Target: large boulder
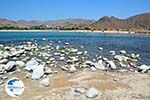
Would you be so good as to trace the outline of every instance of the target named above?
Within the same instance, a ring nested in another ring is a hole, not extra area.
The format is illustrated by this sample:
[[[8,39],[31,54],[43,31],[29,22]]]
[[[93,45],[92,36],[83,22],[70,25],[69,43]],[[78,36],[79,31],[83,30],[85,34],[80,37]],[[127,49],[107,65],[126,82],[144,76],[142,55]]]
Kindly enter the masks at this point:
[[[117,69],[117,67],[113,61],[107,61],[108,64],[111,69],[113,70]]]
[[[84,64],[85,65],[91,66],[89,67],[95,66],[93,62],[91,61],[85,61]]]
[[[95,68],[101,70],[105,70],[106,69],[102,62],[102,60],[101,60],[98,62],[94,63]]]
[[[148,72],[146,71],[150,70],[150,66],[148,66],[144,64],[144,65],[139,66],[138,69],[139,72]]]
[[[1,59],[0,62],[0,64],[3,64],[8,62],[8,59]]]
[[[25,63],[22,61],[16,61],[15,63],[16,67],[22,68],[25,67]]]
[[[29,70],[33,70],[37,67],[35,66],[38,66],[38,62],[35,60],[31,60],[27,62],[25,66],[26,66],[25,69],[26,70],[31,71]]]
[[[9,61],[5,66],[5,70],[7,71],[11,71],[15,66],[15,62],[13,61]]]
[[[41,78],[44,74],[44,66],[43,65],[39,65],[34,68],[36,69],[33,69],[33,72],[31,77],[33,80],[37,80]]]

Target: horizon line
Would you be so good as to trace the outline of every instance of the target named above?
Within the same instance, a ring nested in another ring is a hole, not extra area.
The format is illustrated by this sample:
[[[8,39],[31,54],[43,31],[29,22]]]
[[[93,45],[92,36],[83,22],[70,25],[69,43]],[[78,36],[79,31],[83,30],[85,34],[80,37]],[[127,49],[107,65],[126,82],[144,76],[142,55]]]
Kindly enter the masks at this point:
[[[121,18],[113,15],[109,16],[105,15],[101,16],[97,19],[92,18],[94,19],[90,18],[82,18],[78,17],[80,18],[72,17],[73,18],[69,17],[71,18],[67,17],[69,18],[63,18],[49,19],[42,20],[40,19],[29,19],[31,20],[25,19],[18,19],[8,18],[0,17],[0,19],[8,20],[13,21],[29,21],[27,22],[34,21],[54,21],[65,20],[69,19],[67,20],[71,19],[71,20],[75,19],[79,20],[77,19],[82,20],[89,20],[93,21],[91,20],[95,21],[100,19],[104,17],[113,17],[124,20],[125,19],[127,19],[133,16],[136,16],[142,14],[149,14],[150,12],[142,12],[144,13],[139,13],[132,15],[129,16],[125,18]]]

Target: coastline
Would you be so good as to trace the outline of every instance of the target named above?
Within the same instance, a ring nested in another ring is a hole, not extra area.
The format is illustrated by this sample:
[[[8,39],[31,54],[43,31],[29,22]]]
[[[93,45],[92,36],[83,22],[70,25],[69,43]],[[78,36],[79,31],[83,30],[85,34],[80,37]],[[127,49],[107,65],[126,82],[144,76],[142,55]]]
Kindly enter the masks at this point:
[[[112,34],[121,34],[119,35],[124,34],[135,35],[139,35],[150,36],[150,32],[146,33],[148,32],[141,32],[129,31],[131,32],[127,31],[114,31],[116,30],[112,31],[107,31],[93,30],[95,31],[87,30],[0,30],[0,34],[2,32],[68,32],[69,34],[69,32],[84,33],[97,33]]]
[[[121,31],[103,31],[97,30],[93,31],[89,30],[0,30],[0,32],[86,32],[99,33],[121,33],[132,34],[136,32]]]

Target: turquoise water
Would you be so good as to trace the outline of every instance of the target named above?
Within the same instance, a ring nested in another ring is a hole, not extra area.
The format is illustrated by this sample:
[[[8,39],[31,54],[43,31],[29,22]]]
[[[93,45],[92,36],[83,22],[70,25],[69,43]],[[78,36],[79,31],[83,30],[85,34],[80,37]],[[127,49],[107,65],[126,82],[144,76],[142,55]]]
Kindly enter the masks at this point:
[[[29,41],[32,39],[38,40],[36,41],[39,43],[44,43],[42,39],[44,38],[48,38],[49,40],[53,42],[54,45],[62,45],[68,42],[79,49],[81,45],[85,47],[84,50],[86,50],[89,52],[91,59],[93,56],[94,58],[96,54],[99,55],[103,55],[108,57],[110,56],[109,52],[110,50],[114,50],[118,52],[118,54],[120,50],[125,50],[130,53],[139,53],[141,58],[141,63],[150,64],[150,36],[138,35],[120,34],[114,34],[96,33],[86,33],[68,32],[0,32],[0,43],[4,44],[15,43],[13,44],[21,43],[24,41]],[[104,49],[103,52],[101,52],[96,48],[101,47],[105,48]],[[57,41],[61,41],[61,43],[59,42]]]

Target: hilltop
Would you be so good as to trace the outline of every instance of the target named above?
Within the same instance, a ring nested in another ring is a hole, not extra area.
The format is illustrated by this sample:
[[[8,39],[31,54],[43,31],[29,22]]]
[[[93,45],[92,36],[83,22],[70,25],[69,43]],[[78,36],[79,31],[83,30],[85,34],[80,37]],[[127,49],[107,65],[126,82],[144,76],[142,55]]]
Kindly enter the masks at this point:
[[[28,30],[45,30],[49,29],[66,30],[92,30],[111,31],[113,30],[118,31],[126,31],[143,32],[149,32],[150,30],[150,13],[144,13],[142,14],[137,15],[124,19],[120,19],[113,16],[110,17],[106,16],[103,17],[96,21],[95,20],[81,19],[70,19],[52,20],[42,21],[36,20],[28,21],[24,20],[20,20],[16,21],[7,19],[0,19],[0,28],[1,30],[5,29]]]

